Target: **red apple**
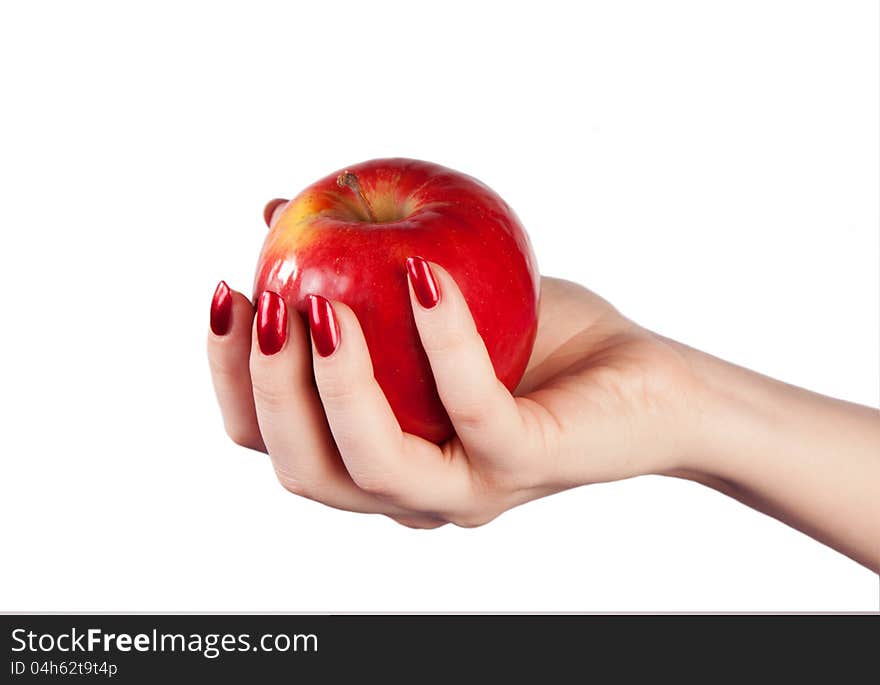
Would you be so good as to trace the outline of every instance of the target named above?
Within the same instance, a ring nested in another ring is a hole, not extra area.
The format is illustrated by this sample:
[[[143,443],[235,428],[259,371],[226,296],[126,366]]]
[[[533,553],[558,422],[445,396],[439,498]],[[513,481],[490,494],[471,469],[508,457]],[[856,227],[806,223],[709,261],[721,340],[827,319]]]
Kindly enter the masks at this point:
[[[256,298],[264,289],[280,293],[290,309],[306,313],[306,296],[311,293],[348,304],[358,316],[370,353],[375,375],[404,431],[441,443],[453,434],[452,426],[438,396],[430,368],[412,316],[405,264],[407,257],[420,256],[445,268],[457,283],[466,300],[500,381],[512,391],[524,373],[536,336],[540,276],[527,235],[512,209],[493,190],[470,176],[427,162],[408,159],[378,159],[355,165],[312,184],[286,205],[267,205],[267,222],[272,221],[258,264],[254,288]]]

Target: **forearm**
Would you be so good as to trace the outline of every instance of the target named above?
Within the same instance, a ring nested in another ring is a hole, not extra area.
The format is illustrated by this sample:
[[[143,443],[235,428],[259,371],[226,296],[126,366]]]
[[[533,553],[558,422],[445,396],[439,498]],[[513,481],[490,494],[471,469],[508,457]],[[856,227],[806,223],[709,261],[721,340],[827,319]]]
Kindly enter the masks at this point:
[[[697,379],[698,390],[688,408],[699,427],[694,452],[687,458],[684,468],[671,474],[692,479],[713,487],[812,536],[876,571],[880,568],[880,412],[874,409],[829,398],[774,380],[691,349],[681,347]]]

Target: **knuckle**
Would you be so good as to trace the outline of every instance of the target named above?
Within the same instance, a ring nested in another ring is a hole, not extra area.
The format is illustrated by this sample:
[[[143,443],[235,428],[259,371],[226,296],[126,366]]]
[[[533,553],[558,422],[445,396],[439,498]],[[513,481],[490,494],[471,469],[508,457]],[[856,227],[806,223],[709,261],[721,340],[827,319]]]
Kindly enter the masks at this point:
[[[350,473],[352,479],[359,489],[374,496],[387,499],[396,497],[398,490],[392,478],[386,475]]]
[[[484,377],[475,378],[466,392],[459,388],[454,389],[444,388],[443,397],[444,403],[447,407],[449,416],[457,428],[467,429],[474,428],[484,428],[497,416],[498,400],[508,391],[494,375],[493,369],[491,379]]]
[[[422,339],[422,343],[425,350],[429,355],[437,355],[452,354],[468,346],[471,340],[471,336],[467,332],[460,329],[451,327],[443,327]]]
[[[463,512],[458,512],[446,517],[449,522],[458,527],[465,528],[476,528],[485,525],[495,518],[495,516],[483,511],[465,511]]]
[[[316,495],[315,488],[306,480],[286,470],[276,467],[275,471],[278,481],[284,489],[293,494],[302,497],[310,499],[315,499]]]
[[[214,378],[223,379],[234,378],[238,377],[242,369],[245,368],[244,360],[239,360],[232,356],[209,348],[208,363],[211,374]]]
[[[282,385],[263,381],[265,380],[254,377],[252,387],[254,400],[256,404],[261,410],[271,412],[277,412],[287,407],[290,399],[289,390]]]
[[[322,373],[316,379],[322,401],[326,403],[344,404],[351,401],[356,394],[354,377],[336,373]]]
[[[263,447],[261,440],[250,433],[239,428],[230,426],[225,426],[225,430],[228,437],[234,444],[245,448],[262,451]]]
[[[297,496],[309,499],[315,499],[312,489],[304,482],[294,479],[283,477],[279,475],[278,478],[279,482],[285,490]]]
[[[472,429],[484,426],[489,421],[489,412],[485,405],[473,403],[466,403],[450,408],[448,411],[450,419],[458,429]]]

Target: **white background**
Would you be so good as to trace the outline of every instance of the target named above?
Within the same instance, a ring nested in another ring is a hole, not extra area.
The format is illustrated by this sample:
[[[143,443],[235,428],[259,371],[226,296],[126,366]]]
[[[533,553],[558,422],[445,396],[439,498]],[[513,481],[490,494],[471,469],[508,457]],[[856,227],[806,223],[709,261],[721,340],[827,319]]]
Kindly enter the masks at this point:
[[[869,0],[814,2],[384,3],[335,1],[324,3],[4,2],[0,14],[0,239],[2,428],[0,610],[878,610],[878,576],[794,530],[699,485],[656,477],[584,488],[526,505],[477,530],[411,531],[382,518],[343,513],[289,495],[275,482],[267,457],[232,446],[223,433],[203,353],[210,299],[220,277],[247,292],[265,229],[259,216],[265,199],[292,194],[333,169],[378,156],[403,155],[438,161],[481,178],[511,202],[530,232],[543,272],[583,282],[648,327],[751,368],[822,393],[877,406],[878,393],[878,4]]]

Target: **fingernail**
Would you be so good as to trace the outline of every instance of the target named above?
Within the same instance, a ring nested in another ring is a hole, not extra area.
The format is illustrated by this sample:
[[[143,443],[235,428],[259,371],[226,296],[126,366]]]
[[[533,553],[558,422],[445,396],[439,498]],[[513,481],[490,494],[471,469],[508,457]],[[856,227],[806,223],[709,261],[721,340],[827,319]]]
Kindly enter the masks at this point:
[[[308,298],[309,302],[309,324],[315,346],[320,356],[326,357],[332,354],[339,345],[340,337],[339,328],[335,313],[330,302],[323,297],[309,294]]]
[[[216,288],[212,301],[210,316],[210,324],[212,332],[218,336],[222,336],[228,333],[231,326],[233,300],[231,291],[225,281],[220,281]]]
[[[267,226],[271,226],[271,221],[274,213],[278,206],[288,201],[282,198],[276,198],[269,201],[265,206],[263,212],[263,217]]]
[[[283,300],[277,293],[270,291],[264,291],[259,298],[257,310],[257,334],[259,346],[262,353],[267,356],[273,355],[280,351],[284,345],[287,333],[287,309]]]
[[[416,297],[423,308],[430,309],[437,305],[440,299],[440,292],[436,281],[429,265],[427,261],[420,257],[409,257],[406,261],[406,267],[410,277]]]

